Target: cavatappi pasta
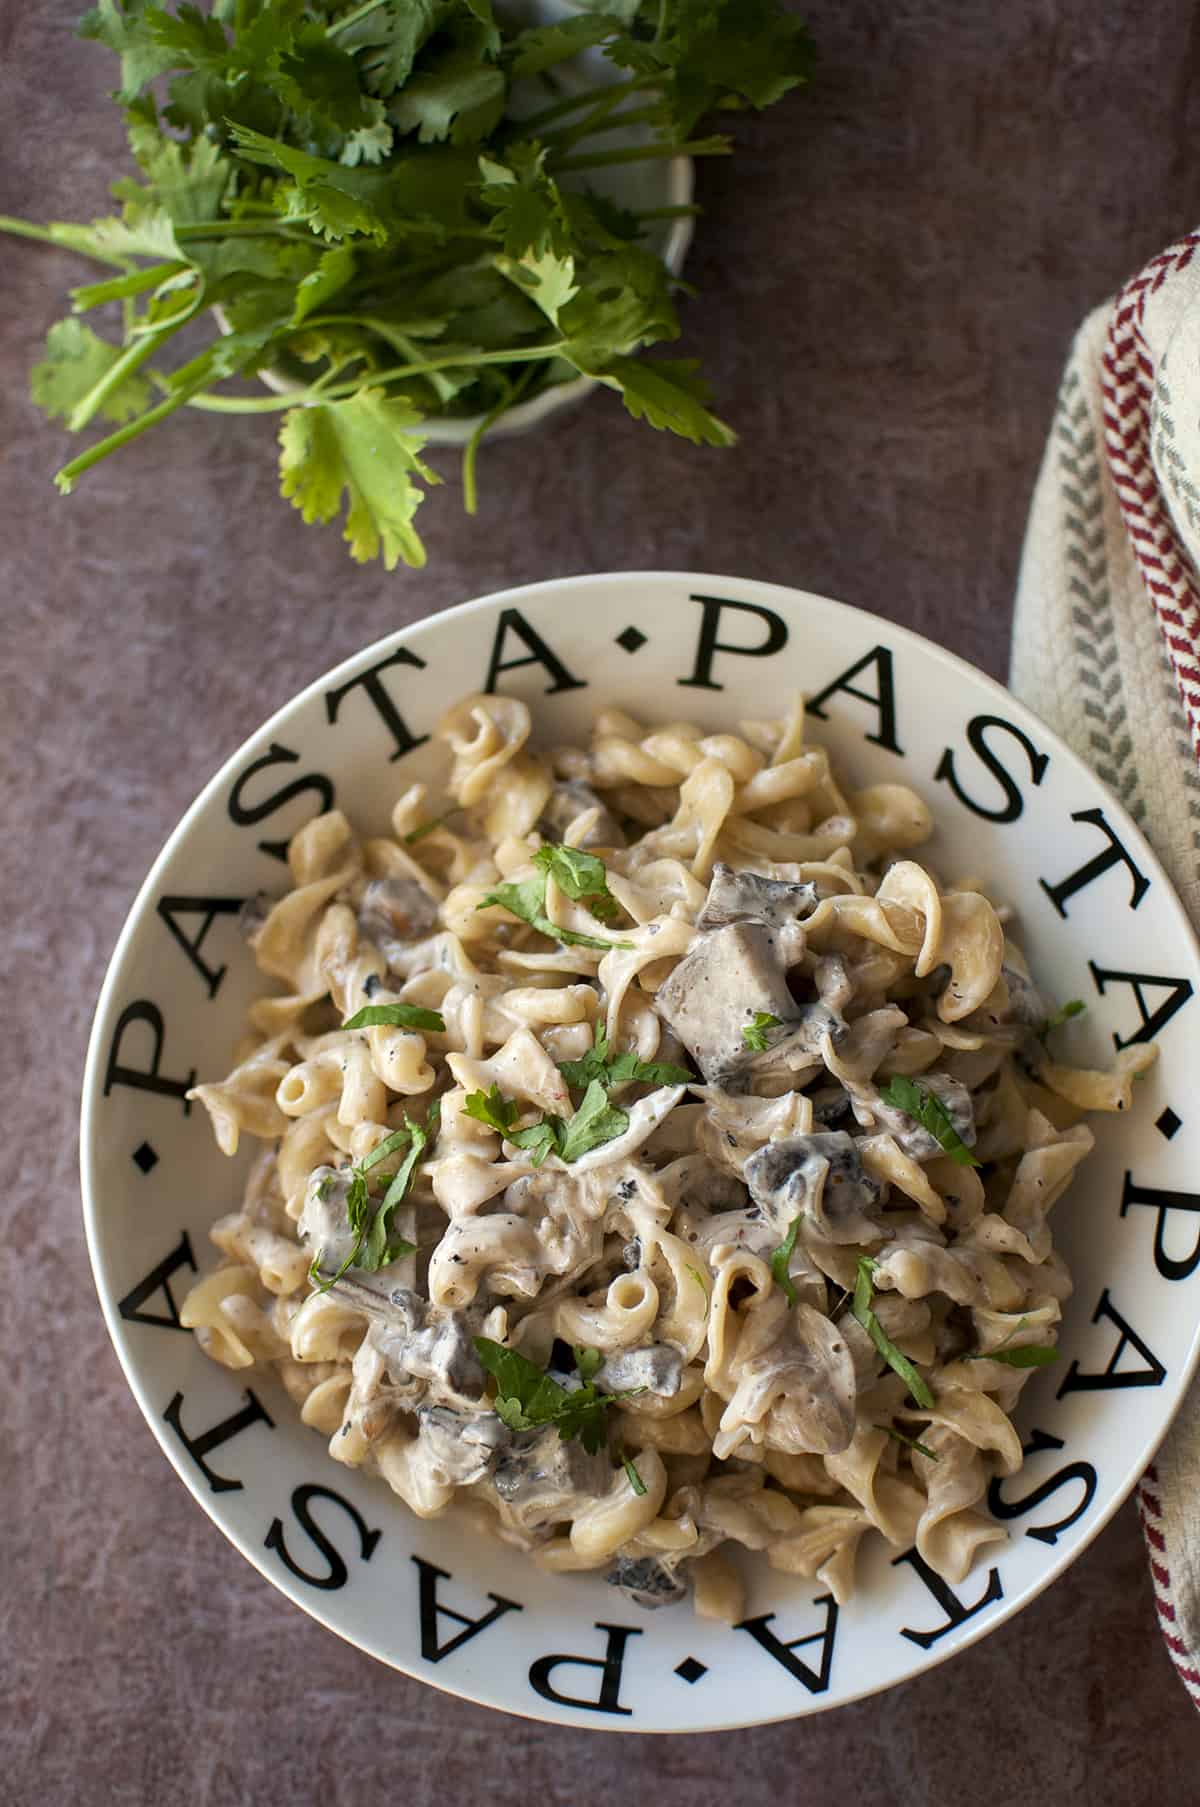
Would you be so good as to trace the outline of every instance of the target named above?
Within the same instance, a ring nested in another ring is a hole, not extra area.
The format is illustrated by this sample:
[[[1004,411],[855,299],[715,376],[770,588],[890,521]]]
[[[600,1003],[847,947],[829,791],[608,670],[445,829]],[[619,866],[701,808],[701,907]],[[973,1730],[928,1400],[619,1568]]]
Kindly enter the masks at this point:
[[[390,837],[362,840],[338,811],[314,819],[289,845],[292,889],[245,912],[259,967],[283,988],[251,1007],[249,1033],[227,1078],[195,1089],[227,1154],[247,1135],[263,1142],[243,1203],[211,1230],[226,1263],[191,1289],[181,1315],[211,1357],[233,1369],[269,1364],[336,1460],[378,1473],[421,1518],[463,1503],[475,1522],[552,1570],[597,1570],[645,1606],[692,1594],[699,1613],[736,1620],[744,1587],[728,1551],[738,1544],[847,1598],[865,1533],[910,1547],[951,1584],[1005,1531],[980,1507],[991,1476],[1018,1470],[1023,1450],[1010,1418],[1034,1357],[1047,1358],[1071,1280],[1051,1241],[1049,1214],[1092,1144],[1084,1112],[1123,1109],[1154,1048],[1129,1048],[1109,1073],[1064,1067],[1046,1051],[1046,1010],[997,907],[970,882],[945,884],[909,856],[932,832],[922,799],[895,783],[844,793],[822,748],[805,743],[803,710],[715,735],[685,721],[652,728],[616,708],[599,712],[589,745],[532,748],[530,710],[510,697],[471,696],[444,717],[450,814],[416,784],[395,803]],[[497,1396],[496,1344],[549,1373],[562,1400],[588,1380],[601,1433],[586,1440]],[[364,1008],[403,1004],[445,1027],[342,1026]],[[398,1193],[372,1262],[354,1219]],[[570,882],[581,861],[602,862],[606,889]],[[487,900],[503,886],[525,914]]]

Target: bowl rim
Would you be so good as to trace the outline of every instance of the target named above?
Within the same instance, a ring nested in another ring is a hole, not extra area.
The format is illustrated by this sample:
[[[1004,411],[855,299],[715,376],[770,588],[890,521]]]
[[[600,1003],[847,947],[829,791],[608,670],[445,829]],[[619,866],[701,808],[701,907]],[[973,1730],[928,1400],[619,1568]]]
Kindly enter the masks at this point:
[[[89,1261],[107,1331],[128,1386],[172,1469],[215,1525],[270,1585],[350,1646],[450,1696],[537,1723],[579,1727],[582,1723],[509,1704],[474,1686],[456,1686],[368,1646],[291,1586],[261,1559],[261,1552],[224,1519],[214,1499],[184,1467],[141,1380],[142,1367],[128,1355],[100,1239],[101,1187],[97,1171],[98,1115],[106,1053],[122,970],[167,865],[258,742],[276,733],[300,708],[368,668],[398,646],[417,645],[449,619],[467,619],[555,592],[579,598],[590,590],[657,583],[751,591],[766,601],[815,603],[841,617],[878,622],[892,638],[984,688],[1027,729],[1034,728],[1047,750],[1098,788],[1115,811],[1122,836],[1149,876],[1160,884],[1199,969],[1200,939],[1162,862],[1114,792],[1053,728],[995,678],[918,632],[871,611],[816,592],[756,578],[698,571],[640,569],[565,575],[493,591],[441,609],[377,639],[318,676],[276,710],[225,758],[171,831],[134,896],[107,964],[90,1031],[81,1091],[80,1142],[81,1199]],[[1200,1364],[1200,1319],[1186,1358],[1177,1371],[1174,1399],[1164,1424],[1126,1465],[1121,1478],[1075,1542],[1054,1557],[1034,1581],[979,1622],[965,1624],[950,1648],[927,1650],[901,1679],[862,1686],[831,1701],[817,1696],[802,1714],[785,1712],[758,1719],[722,1718],[680,1730],[695,1735],[779,1723],[859,1702],[921,1676],[990,1635],[1028,1606],[1089,1548],[1134,1491],[1180,1411]],[[671,1736],[671,1729],[624,1722],[595,1729],[652,1736]]]

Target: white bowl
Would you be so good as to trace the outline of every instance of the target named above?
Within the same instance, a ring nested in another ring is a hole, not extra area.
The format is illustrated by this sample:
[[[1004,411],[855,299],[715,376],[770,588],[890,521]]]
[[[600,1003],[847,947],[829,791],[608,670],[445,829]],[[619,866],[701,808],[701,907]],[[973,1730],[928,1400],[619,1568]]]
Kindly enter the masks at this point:
[[[828,599],[740,578],[630,573],[555,580],[467,603],[387,638],[313,684],[254,735],[205,788],[167,843],[132,907],[100,997],[83,1088],[82,1159],[85,1220],[100,1300],[129,1383],[169,1459],[213,1520],[272,1583],[340,1635],[394,1666],[475,1702],[564,1723],[648,1732],[726,1728],[811,1712],[893,1685],[958,1651],[1007,1620],[1067,1566],[1111,1517],[1150,1459],[1184,1393],[1197,1359],[1198,1268],[1191,1211],[1160,1213],[1152,1191],[1188,1192],[1200,1127],[1189,1101],[1200,1062],[1198,946],[1155,856],[1112,795],[1055,736],[993,681],[913,633]],[[644,1615],[594,1576],[551,1576],[449,1520],[416,1521],[382,1483],[333,1463],[280,1389],[217,1368],[171,1320],[193,1270],[216,1265],[205,1232],[240,1196],[242,1169],[216,1153],[202,1110],[185,1111],[181,1091],[194,1075],[221,1075],[260,979],[237,930],[234,901],[281,882],[277,848],[332,798],[367,832],[381,832],[397,791],[439,762],[428,744],[397,756],[399,738],[427,736],[442,710],[497,669],[500,687],[530,701],[541,738],[573,738],[605,700],[655,721],[686,714],[719,728],[781,711],[795,686],[824,701],[816,730],[855,785],[902,778],[924,794],[939,823],[929,862],[949,874],[973,874],[1015,905],[1031,966],[1054,998],[1086,998],[1089,1012],[1062,1031],[1071,1058],[1102,1061],[1143,1026],[1131,978],[1138,977],[1162,1053],[1127,1117],[1099,1120],[1096,1150],[1055,1215],[1055,1236],[1076,1280],[1056,1363],[1024,1391],[1017,1423],[1031,1451],[1025,1469],[991,1496],[1010,1534],[953,1593],[875,1538],[863,1545],[856,1598],[838,1612],[822,1587],[748,1561],[749,1617],[738,1629],[696,1619],[686,1603]],[[1055,1664],[1088,1661],[1063,1627]],[[529,624],[558,663],[530,662]]]

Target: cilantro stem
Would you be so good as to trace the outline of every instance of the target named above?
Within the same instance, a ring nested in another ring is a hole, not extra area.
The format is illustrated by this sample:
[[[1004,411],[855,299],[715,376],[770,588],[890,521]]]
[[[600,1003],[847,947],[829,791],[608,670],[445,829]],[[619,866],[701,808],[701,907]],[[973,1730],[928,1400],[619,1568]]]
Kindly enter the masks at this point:
[[[173,322],[171,326],[126,347],[108,370],[74,408],[67,421],[68,431],[75,432],[82,430],[93,418],[112,392],[147,360],[175,328]]]
[[[650,105],[624,112],[615,112],[609,107],[598,107],[577,123],[543,135],[542,140],[553,154],[561,153],[580,141],[599,134],[623,129],[627,126],[649,123],[661,118],[659,106]]]
[[[70,494],[77,478],[104,458],[122,447],[189,401],[205,379],[206,374],[197,378],[193,385],[183,387],[141,416],[110,434],[56,472],[54,482],[63,495]]]
[[[464,496],[464,511],[471,516],[477,513],[476,466],[480,443],[499,417],[513,407],[528,385],[533,373],[533,365],[528,365],[516,383],[510,385],[507,393],[497,405],[481,419],[471,435],[464,450],[462,464],[462,476]]]
[[[325,24],[326,35],[331,36],[355,24],[375,11],[383,4],[385,0],[363,0],[362,4],[338,20]]]
[[[547,346],[508,349],[479,353],[469,357],[453,356],[384,370],[356,380],[334,385],[319,398],[324,401],[340,399],[365,387],[376,387],[389,382],[442,369],[537,361],[554,356],[568,341],[561,339]],[[196,393],[188,396],[188,405],[207,411],[234,413],[255,413],[276,411],[302,405],[312,393],[311,389],[298,389],[283,395],[256,397],[223,396],[211,393]],[[314,319],[309,325],[325,323]]]
[[[729,155],[732,148],[730,144],[709,138],[663,145],[655,144],[588,153],[559,160],[551,160],[549,167],[554,174],[580,171],[634,162],[685,156]]]
[[[70,250],[113,268],[127,270],[131,267],[128,259],[73,244],[64,238],[51,226],[43,227],[16,217],[0,215],[0,231],[54,245],[62,249]]]
[[[511,119],[510,123],[520,136],[527,136],[583,107],[592,105],[600,98],[616,100],[639,89],[659,85],[643,76],[633,76],[620,82],[608,84],[599,84],[584,89],[538,112],[524,117]]]

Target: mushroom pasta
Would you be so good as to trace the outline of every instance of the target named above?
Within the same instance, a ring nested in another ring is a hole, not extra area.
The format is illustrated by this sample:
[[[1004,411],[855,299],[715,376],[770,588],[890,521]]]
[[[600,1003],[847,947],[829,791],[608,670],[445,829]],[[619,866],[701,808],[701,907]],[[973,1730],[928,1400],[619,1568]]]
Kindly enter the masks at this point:
[[[421,1518],[455,1508],[551,1570],[596,1570],[647,1607],[692,1594],[699,1613],[736,1620],[745,1605],[736,1545],[847,1598],[861,1538],[874,1530],[954,1584],[1004,1531],[981,1507],[990,1479],[1022,1465],[1012,1411],[1031,1372],[1051,1360],[1070,1277],[1052,1245],[1049,1214],[1092,1144],[1084,1112],[1124,1109],[1154,1047],[1128,1047],[1109,1072],[1068,1067],[1055,1057],[1051,1016],[995,904],[969,881],[947,883],[910,857],[933,829],[919,795],[895,783],[844,792],[824,750],[805,741],[803,710],[714,735],[683,721],[652,729],[616,708],[599,711],[589,744],[534,747],[524,703],[482,694],[462,700],[438,727],[451,761],[442,804],[416,783],[394,805],[391,836],[362,839],[336,810],[311,821],[289,844],[290,891],[246,906],[243,922],[260,968],[283,988],[251,1006],[249,1034],[228,1077],[195,1088],[226,1154],[261,1140],[242,1205],[211,1230],[226,1263],[194,1285],[180,1314],[210,1356],[232,1369],[269,1364],[336,1460],[380,1475]]]

